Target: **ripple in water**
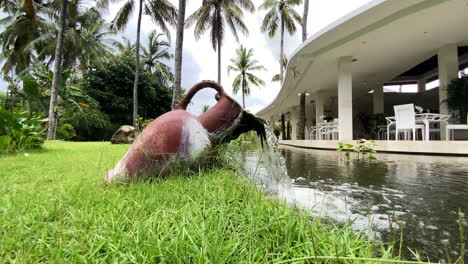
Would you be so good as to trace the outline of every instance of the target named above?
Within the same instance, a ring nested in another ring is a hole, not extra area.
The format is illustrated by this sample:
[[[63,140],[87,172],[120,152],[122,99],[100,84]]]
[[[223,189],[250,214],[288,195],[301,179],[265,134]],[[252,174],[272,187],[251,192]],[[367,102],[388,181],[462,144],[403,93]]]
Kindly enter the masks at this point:
[[[403,232],[405,246],[417,251],[432,261],[447,259],[447,252],[452,259],[456,258],[460,248],[460,235],[458,221],[458,210],[468,212],[468,158],[399,155],[391,154],[376,154],[379,162],[371,163],[355,159],[344,161],[339,153],[332,151],[302,149],[282,146],[278,149],[278,142],[271,129],[267,129],[267,141],[270,149],[257,148],[243,154],[246,174],[268,193],[273,194],[284,200],[289,204],[308,210],[312,217],[328,218],[338,223],[353,221],[353,230],[368,232],[373,239],[385,241],[390,231]]]

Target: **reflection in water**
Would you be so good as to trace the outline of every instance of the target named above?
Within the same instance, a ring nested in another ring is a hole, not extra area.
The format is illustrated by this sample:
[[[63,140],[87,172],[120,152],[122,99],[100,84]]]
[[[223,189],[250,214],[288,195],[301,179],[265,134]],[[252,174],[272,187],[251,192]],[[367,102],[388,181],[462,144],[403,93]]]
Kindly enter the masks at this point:
[[[356,159],[344,160],[339,152],[303,149],[282,146],[280,150],[283,158],[280,159],[271,152],[250,151],[246,156],[245,164],[249,175],[254,175],[255,179],[271,192],[275,192],[280,198],[310,211],[312,216],[326,217],[338,222],[354,221],[353,227],[357,230],[372,231],[376,240],[384,239],[390,230],[403,231],[406,246],[415,249],[432,260],[447,259],[447,252],[453,259],[458,253],[460,248],[458,218],[457,211],[468,212],[468,158],[382,154],[377,154],[378,162],[374,163]],[[295,184],[290,184],[294,179],[298,179]]]

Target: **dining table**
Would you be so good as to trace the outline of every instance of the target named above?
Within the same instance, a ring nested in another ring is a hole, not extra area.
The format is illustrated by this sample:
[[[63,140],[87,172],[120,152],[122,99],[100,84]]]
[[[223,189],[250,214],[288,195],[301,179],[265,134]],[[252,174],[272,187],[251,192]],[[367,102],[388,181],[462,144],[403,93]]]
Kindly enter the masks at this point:
[[[415,118],[416,124],[424,124],[424,129],[425,127],[424,134],[425,132],[424,139],[425,141],[429,141],[430,128],[430,124],[437,123],[441,124],[442,123],[448,124],[448,122],[451,117],[452,116],[447,114],[429,113],[417,113],[419,114],[415,114]],[[386,117],[387,123],[387,140],[391,139],[390,138],[390,128],[391,126],[396,124],[396,121],[394,116],[389,116],[391,117]]]

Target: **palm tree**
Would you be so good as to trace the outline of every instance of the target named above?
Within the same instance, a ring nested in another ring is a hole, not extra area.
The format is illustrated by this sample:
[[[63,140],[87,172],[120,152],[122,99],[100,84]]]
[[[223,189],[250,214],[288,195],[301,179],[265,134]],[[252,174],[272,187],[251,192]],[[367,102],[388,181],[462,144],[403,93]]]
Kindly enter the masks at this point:
[[[129,39],[124,36],[122,42],[120,41],[114,40],[112,43],[113,47],[120,53],[129,52],[134,53],[136,48],[136,44],[131,42]]]
[[[42,17],[40,13],[48,13],[48,11],[40,1],[36,0],[4,0],[0,2],[1,11],[7,16],[0,20],[0,25],[5,27],[4,31],[0,34],[2,41],[2,51],[0,59],[4,61],[2,72],[6,74],[13,70],[18,74],[30,66],[31,62],[35,55],[34,49],[30,43],[40,36],[48,33],[55,29],[54,23]]]
[[[110,25],[102,18],[102,15],[98,9],[93,7],[84,9],[86,0],[73,0],[68,2],[67,15],[66,22],[67,26],[64,35],[64,42],[63,67],[68,68],[76,67],[85,72],[91,65],[101,65],[108,61],[112,50],[110,46],[105,43],[111,44],[111,39],[107,37],[114,33],[108,30]],[[43,59],[50,58],[49,63],[55,59],[54,51],[57,44],[56,35],[56,31],[42,36],[35,41],[42,47],[39,54],[39,59]],[[47,6],[54,11],[61,9],[56,0]],[[54,20],[58,20],[59,12],[55,12],[52,17]]]
[[[301,23],[302,20],[300,15],[294,10],[294,6],[300,5],[302,2],[302,0],[265,0],[263,4],[259,7],[262,9],[268,10],[268,11],[263,20],[261,28],[262,32],[268,32],[270,38],[274,37],[277,31],[278,27],[280,27],[281,36],[280,49],[280,80],[283,84],[284,72],[283,62],[284,52],[284,34],[285,28],[291,35],[296,32],[297,28],[295,23]]]
[[[57,111],[58,95],[60,88],[60,84],[62,73],[62,59],[63,45],[64,35],[66,28],[66,17],[68,0],[62,0],[62,4],[61,8],[59,29],[57,39],[57,43],[55,53],[54,73],[52,85],[50,102],[49,109],[48,122],[48,126],[47,139],[50,140],[55,139],[56,134],[57,116]]]
[[[228,71],[234,71],[239,73],[234,80],[232,85],[233,87],[233,93],[237,94],[241,88],[242,90],[242,96],[243,108],[245,108],[245,96],[249,96],[251,91],[250,89],[251,85],[259,87],[265,85],[264,81],[253,74],[252,71],[265,70],[265,67],[261,65],[258,65],[259,62],[253,58],[253,49],[247,49],[241,45],[239,49],[236,50],[237,57],[231,60],[232,65],[228,65]]]
[[[156,31],[152,31],[148,37],[148,48],[143,47],[143,58],[145,66],[147,71],[152,73],[161,78],[162,83],[168,86],[173,80],[173,75],[169,66],[161,60],[169,60],[173,58],[173,55],[167,50],[170,46],[169,42],[165,40],[160,40],[166,35],[161,33],[157,34]]]
[[[138,13],[136,48],[135,53],[136,53],[135,76],[133,91],[133,126],[135,126],[138,119],[138,87],[139,77],[140,55],[140,44],[141,22],[143,14],[150,16],[153,21],[169,36],[170,36],[168,25],[176,25],[177,9],[167,0],[127,0],[127,1],[121,8],[112,22],[111,28],[115,30],[122,30],[128,23],[130,17],[134,11],[135,3],[138,1],[139,6]],[[98,3],[98,7],[107,7],[110,0],[100,0]]]
[[[309,0],[304,0],[304,9],[302,23],[302,41],[304,42],[307,38],[307,24],[308,20],[309,4]]]
[[[229,26],[236,40],[239,40],[237,31],[239,30],[246,35],[248,35],[248,31],[247,27],[243,21],[243,15],[244,13],[242,9],[246,9],[248,12],[252,12],[256,9],[250,0],[204,0],[202,6],[187,18],[186,25],[188,27],[195,25],[194,31],[195,37],[198,40],[206,32],[210,29],[211,40],[213,48],[218,54],[218,83],[221,83],[221,49],[223,42],[226,23]]]
[[[174,107],[177,103],[181,95],[181,82],[182,74],[181,72],[182,68],[183,46],[184,32],[185,22],[186,0],[179,0],[178,12],[177,23],[176,43],[175,54],[175,79],[173,91],[173,97],[172,106]]]

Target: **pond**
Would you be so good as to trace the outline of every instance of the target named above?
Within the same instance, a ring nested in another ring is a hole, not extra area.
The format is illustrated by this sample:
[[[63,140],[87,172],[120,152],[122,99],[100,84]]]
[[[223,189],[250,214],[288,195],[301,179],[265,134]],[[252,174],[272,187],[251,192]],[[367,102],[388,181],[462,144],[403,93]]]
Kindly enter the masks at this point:
[[[243,157],[248,175],[255,178],[259,184],[271,191],[275,188],[276,194],[287,201],[310,211],[312,217],[318,216],[331,219],[336,222],[341,223],[353,220],[353,229],[368,232],[375,240],[388,241],[390,234],[403,234],[404,246],[416,250],[431,261],[447,260],[449,255],[452,259],[460,253],[459,210],[468,214],[468,157],[458,157],[424,156],[392,154],[376,154],[378,162],[371,162],[351,156],[350,160],[345,159],[340,153],[333,151],[304,149],[281,146],[279,152],[282,157],[280,164],[272,164],[273,157],[258,150],[248,150]],[[283,177],[274,174],[275,167],[283,167]],[[405,256],[411,257],[410,250],[406,250]],[[461,220],[466,223],[466,218]]]

